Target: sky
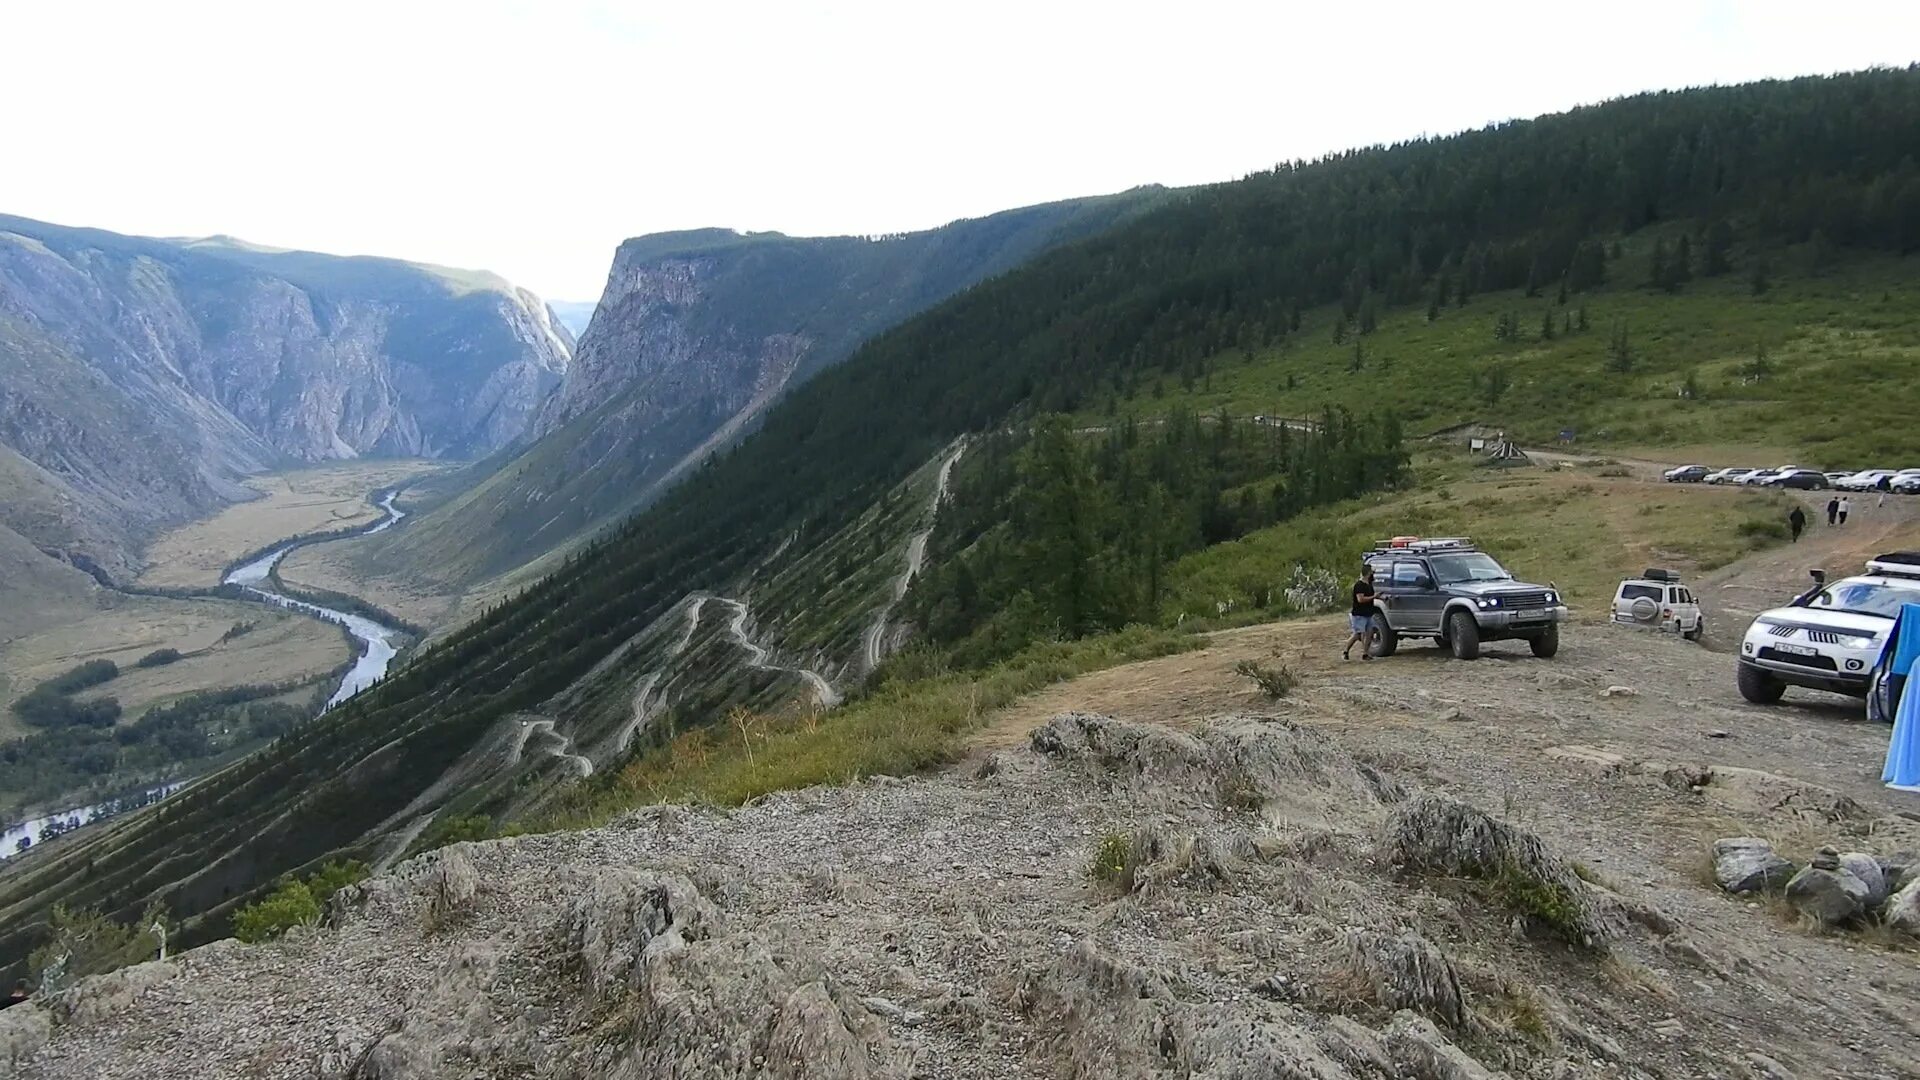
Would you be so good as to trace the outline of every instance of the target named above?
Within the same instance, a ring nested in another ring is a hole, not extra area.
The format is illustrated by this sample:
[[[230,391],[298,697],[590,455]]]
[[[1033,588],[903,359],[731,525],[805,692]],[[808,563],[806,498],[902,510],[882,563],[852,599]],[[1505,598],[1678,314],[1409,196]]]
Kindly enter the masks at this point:
[[[1152,183],[1183,185],[1232,179],[1286,160],[1527,117],[1644,90],[1908,64],[1920,59],[1920,2],[1807,2],[1419,3],[1164,2],[695,0],[666,3],[344,0],[299,4],[258,0],[0,0],[0,91],[6,150],[0,157],[0,212],[162,237],[228,234],[271,245],[490,269],[551,299],[596,299],[620,239],[650,232],[715,225],[805,235],[909,231],[1005,208]]]

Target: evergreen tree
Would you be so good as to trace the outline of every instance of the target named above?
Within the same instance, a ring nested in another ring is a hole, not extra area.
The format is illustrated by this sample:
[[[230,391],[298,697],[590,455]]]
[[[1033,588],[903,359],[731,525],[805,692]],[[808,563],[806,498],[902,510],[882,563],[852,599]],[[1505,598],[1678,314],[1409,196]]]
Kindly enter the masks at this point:
[[[1489,406],[1496,406],[1511,386],[1511,375],[1506,365],[1496,365],[1485,372],[1481,380],[1481,394],[1483,402]]]
[[[1673,291],[1692,278],[1691,264],[1692,260],[1691,243],[1687,236],[1683,235],[1678,240],[1673,259],[1669,265],[1669,291]]]
[[[1670,265],[1670,257],[1665,239],[1658,239],[1655,243],[1650,260],[1648,285],[1653,288],[1671,292],[1677,287],[1672,276]]]
[[[1332,342],[1337,345],[1345,343],[1347,334],[1347,326],[1345,318],[1335,320],[1332,332]]]
[[[1556,304],[1563,307],[1567,304],[1569,297],[1568,280],[1567,276],[1563,275],[1560,280],[1559,286],[1556,298]]]
[[[1627,327],[1624,321],[1618,322],[1609,345],[1607,368],[1614,372],[1623,374],[1632,372],[1635,361],[1629,342]]]
[[[1697,378],[1697,372],[1690,367],[1685,374],[1679,395],[1682,399],[1691,400],[1698,400],[1702,397]]]
[[[1377,303],[1372,294],[1368,294],[1362,302],[1359,315],[1359,330],[1362,335],[1371,335],[1377,328],[1378,320]]]
[[[1755,296],[1764,295],[1771,287],[1768,262],[1763,258],[1756,257],[1751,268],[1749,280],[1751,294]]]
[[[1555,336],[1555,330],[1553,312],[1550,307],[1543,314],[1540,334],[1542,341],[1552,341]]]
[[[1582,304],[1578,310],[1576,327],[1578,331],[1585,332],[1589,327],[1586,305]]]
[[[1723,275],[1731,270],[1730,252],[1733,240],[1732,228],[1724,219],[1716,219],[1707,228],[1703,242],[1703,263],[1702,276],[1711,277]]]
[[[1426,321],[1430,323],[1437,321],[1440,315],[1440,302],[1436,299],[1429,302],[1426,314]]]
[[[1364,357],[1362,343],[1356,340],[1347,368],[1350,373],[1358,373],[1364,368]]]

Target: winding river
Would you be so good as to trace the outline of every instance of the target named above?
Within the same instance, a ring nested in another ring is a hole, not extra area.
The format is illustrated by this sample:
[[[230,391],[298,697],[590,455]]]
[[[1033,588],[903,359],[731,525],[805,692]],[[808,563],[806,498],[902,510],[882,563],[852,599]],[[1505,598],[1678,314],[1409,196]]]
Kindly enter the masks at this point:
[[[221,583],[240,587],[251,600],[268,603],[342,625],[359,644],[360,655],[325,704],[323,712],[357,694],[384,677],[397,652],[393,641],[404,632],[375,620],[285,596],[271,588],[271,572],[290,551],[324,540],[292,541],[226,573]],[[112,815],[121,806],[131,803],[145,804],[156,801],[184,786],[184,782],[172,782],[109,804],[90,805],[47,814],[7,828],[0,836],[0,859],[4,859],[46,838]],[[408,515],[394,505],[398,490],[387,493],[379,502],[387,516],[350,536],[370,535],[391,528]]]

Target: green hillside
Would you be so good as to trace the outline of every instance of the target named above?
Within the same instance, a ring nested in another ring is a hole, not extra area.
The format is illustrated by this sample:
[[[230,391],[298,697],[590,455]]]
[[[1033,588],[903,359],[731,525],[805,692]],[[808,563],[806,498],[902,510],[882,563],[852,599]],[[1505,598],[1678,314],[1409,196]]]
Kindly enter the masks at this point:
[[[1810,311],[1839,281],[1879,281],[1862,307],[1834,294],[1824,315],[1774,321],[1770,374],[1752,392],[1773,401],[1791,377],[1780,369],[1827,333],[1898,333],[1878,320],[1920,240],[1920,68],[1643,96],[1456,136],[1359,151],[1182,194],[1128,225],[1038,257],[882,334],[769,410],[761,429],[522,594],[431,648],[373,691],[148,814],[0,881],[1,961],[15,960],[45,905],[76,893],[129,913],[153,893],[182,913],[220,912],[278,873],[318,861],[397,813],[504,722],[555,699],[697,591],[717,591],[808,555],[886,498],[958,437],[1023,427],[1043,412],[1074,412],[1149,411],[1155,382],[1223,395],[1219,404],[1302,412],[1331,400],[1353,342],[1333,344],[1330,311],[1338,311],[1363,341],[1358,380],[1390,339],[1406,342],[1371,396],[1356,382],[1339,400],[1390,406],[1435,425],[1482,412],[1456,400],[1492,362],[1513,366],[1500,404],[1541,433],[1572,422],[1615,426],[1614,440],[1748,438],[1753,428],[1726,384],[1753,339],[1737,315],[1704,315],[1740,304]],[[1675,248],[1694,236],[1735,263],[1725,275],[1637,293],[1634,266],[1663,238]],[[1867,356],[1837,349],[1818,352],[1825,377],[1806,376],[1807,412],[1849,406],[1881,391]],[[1531,339],[1564,279],[1572,311],[1588,306],[1589,330],[1547,350]],[[1777,299],[1742,300],[1739,265],[1763,257],[1775,268]],[[1696,366],[1701,401],[1661,404],[1661,379]],[[1624,321],[1632,363],[1606,370],[1610,334]],[[1792,263],[1811,244],[1823,275],[1802,286]],[[1680,429],[1671,417],[1694,405],[1729,417]],[[1516,341],[1490,342],[1496,317],[1513,310]],[[1683,349],[1681,329],[1705,322],[1720,329]],[[1866,451],[1843,433],[1827,443],[1836,456]],[[1439,334],[1459,353],[1412,355]],[[1425,311],[1445,291],[1452,306],[1428,327]],[[1606,388],[1628,384],[1632,404]]]

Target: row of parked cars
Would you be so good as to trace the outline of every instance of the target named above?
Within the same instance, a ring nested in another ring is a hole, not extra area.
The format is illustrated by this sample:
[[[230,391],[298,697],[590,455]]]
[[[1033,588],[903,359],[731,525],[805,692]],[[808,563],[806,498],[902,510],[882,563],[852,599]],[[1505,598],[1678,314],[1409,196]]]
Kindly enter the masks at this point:
[[[1823,472],[1791,465],[1772,468],[1734,468],[1716,469],[1700,465],[1686,465],[1667,470],[1662,475],[1667,482],[1696,483],[1804,489],[1838,489],[1850,491],[1888,491],[1906,494],[1920,494],[1920,468],[1900,469],[1869,469],[1856,472]]]

